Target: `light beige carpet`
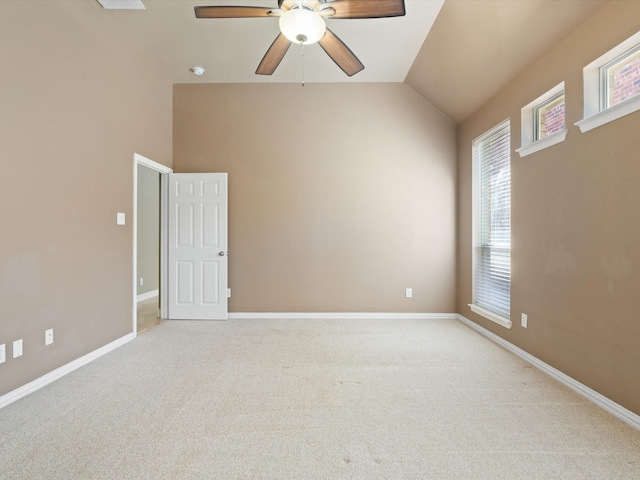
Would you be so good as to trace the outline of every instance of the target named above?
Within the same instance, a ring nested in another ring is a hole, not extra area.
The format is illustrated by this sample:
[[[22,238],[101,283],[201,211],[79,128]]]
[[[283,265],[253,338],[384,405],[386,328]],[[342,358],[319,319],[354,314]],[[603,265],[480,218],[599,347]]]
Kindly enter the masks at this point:
[[[233,320],[225,322],[165,322],[128,344],[0,411],[0,479],[524,479],[640,479],[640,433],[454,320]]]

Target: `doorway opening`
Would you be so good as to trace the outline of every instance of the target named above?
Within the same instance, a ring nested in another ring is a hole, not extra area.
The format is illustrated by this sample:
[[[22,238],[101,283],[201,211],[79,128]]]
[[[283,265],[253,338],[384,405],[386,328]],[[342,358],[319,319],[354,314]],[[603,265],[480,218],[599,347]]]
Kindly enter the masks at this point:
[[[138,154],[134,154],[133,176],[134,182],[133,239],[133,329],[135,336],[158,324],[166,315],[166,205],[167,174],[172,173],[172,169]]]

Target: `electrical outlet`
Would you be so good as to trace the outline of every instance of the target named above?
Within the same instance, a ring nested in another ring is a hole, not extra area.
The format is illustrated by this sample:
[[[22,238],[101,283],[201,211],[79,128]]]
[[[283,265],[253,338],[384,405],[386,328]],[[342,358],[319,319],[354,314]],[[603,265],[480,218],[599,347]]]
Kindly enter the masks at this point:
[[[3,342],[3,344],[0,344],[0,363],[4,363],[6,360],[6,346]]]
[[[23,341],[24,340],[20,339],[13,342],[13,358],[17,358],[21,356],[22,356],[23,352]]]
[[[139,280],[139,285],[142,286],[144,285],[144,279],[141,277]]]
[[[49,345],[53,343],[53,329],[49,329],[45,331],[45,345]]]
[[[521,318],[521,325],[523,328],[527,328],[528,326],[528,321],[527,314],[522,313]]]
[[[411,298],[412,296],[412,288],[406,288],[406,290],[405,294],[406,298]]]

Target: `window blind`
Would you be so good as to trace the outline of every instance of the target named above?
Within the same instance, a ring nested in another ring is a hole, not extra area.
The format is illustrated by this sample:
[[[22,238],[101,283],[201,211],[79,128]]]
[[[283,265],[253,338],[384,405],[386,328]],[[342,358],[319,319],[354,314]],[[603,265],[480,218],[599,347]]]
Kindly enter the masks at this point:
[[[475,206],[474,298],[475,304],[509,319],[510,313],[510,182],[510,126],[508,120],[475,141],[473,145],[474,177],[476,191]]]

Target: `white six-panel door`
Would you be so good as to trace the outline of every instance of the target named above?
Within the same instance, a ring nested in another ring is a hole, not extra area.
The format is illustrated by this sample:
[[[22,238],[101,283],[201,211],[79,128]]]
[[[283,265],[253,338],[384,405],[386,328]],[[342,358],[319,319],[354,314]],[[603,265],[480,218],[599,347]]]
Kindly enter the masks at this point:
[[[227,242],[227,173],[198,173],[196,174],[169,174],[168,217],[168,315],[170,319],[227,319],[227,273],[228,269]]]

